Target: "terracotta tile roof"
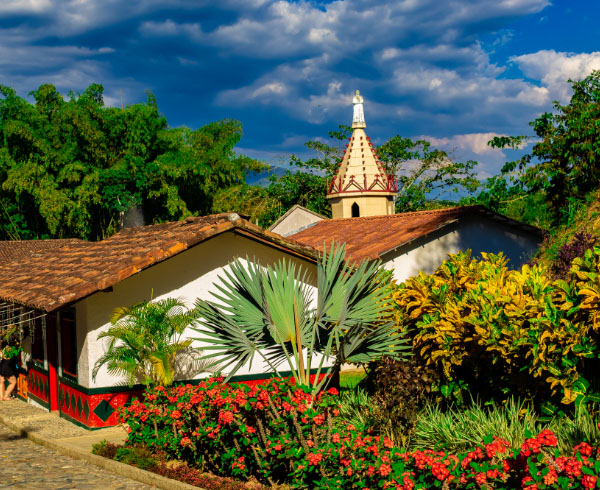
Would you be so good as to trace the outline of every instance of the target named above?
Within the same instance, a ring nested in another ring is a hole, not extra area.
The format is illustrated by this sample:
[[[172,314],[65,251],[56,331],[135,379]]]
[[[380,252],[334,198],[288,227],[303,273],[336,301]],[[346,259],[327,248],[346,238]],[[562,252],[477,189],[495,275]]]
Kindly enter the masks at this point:
[[[466,216],[485,215],[497,220],[501,220],[535,233],[542,233],[538,229],[515,221],[490,212],[479,206],[459,207],[397,214],[382,216],[323,220],[288,237],[300,243],[322,250],[325,243],[329,246],[332,241],[339,243],[346,243],[346,250],[348,257],[358,262],[366,259],[371,260],[379,258],[386,253],[417,239],[425,236]]]
[[[177,254],[197,244],[222,233],[232,231],[309,260],[316,260],[317,252],[313,249],[264,230],[252,224],[233,212],[187,219],[183,221],[126,229],[109,238],[99,242],[74,241],[63,246],[0,264],[0,299],[47,311],[51,311],[101,290],[108,288],[142,270]]]
[[[76,239],[53,239],[51,240],[30,240],[0,241],[0,264],[11,261],[15,259],[29,258],[32,255],[45,252],[45,251],[57,249],[69,244],[77,243],[83,241]]]

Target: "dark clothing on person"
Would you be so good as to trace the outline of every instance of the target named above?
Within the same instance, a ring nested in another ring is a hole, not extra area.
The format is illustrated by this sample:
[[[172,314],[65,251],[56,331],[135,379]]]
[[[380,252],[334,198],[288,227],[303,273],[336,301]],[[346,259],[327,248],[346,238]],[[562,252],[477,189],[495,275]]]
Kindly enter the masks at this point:
[[[16,359],[2,359],[0,362],[0,375],[6,379],[7,379],[13,376],[17,377],[17,366]]]

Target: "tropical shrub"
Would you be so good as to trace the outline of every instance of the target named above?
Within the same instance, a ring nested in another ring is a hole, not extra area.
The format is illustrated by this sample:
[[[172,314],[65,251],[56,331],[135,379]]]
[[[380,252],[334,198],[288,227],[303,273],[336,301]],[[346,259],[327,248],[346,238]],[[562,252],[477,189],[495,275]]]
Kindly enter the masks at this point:
[[[369,401],[370,426],[375,432],[384,434],[394,441],[395,445],[401,447],[407,447],[413,435],[417,421],[418,411],[430,396],[432,386],[436,381],[436,375],[433,370],[425,366],[419,366],[414,358],[407,360],[399,361],[386,357],[371,364],[368,377],[363,383],[372,395]]]
[[[482,440],[489,434],[493,434],[509,442],[512,447],[520,447],[524,441],[527,433],[538,433],[547,428],[556,428],[561,426],[562,418],[558,423],[542,421],[539,416],[527,402],[510,397],[504,405],[485,405],[475,402],[470,406],[461,408],[454,407],[442,408],[438,403],[427,403],[419,413],[414,436],[411,441],[411,447],[418,449],[430,449],[457,452],[467,451]],[[572,445],[567,451],[573,449]],[[584,439],[580,438],[577,443]]]
[[[216,359],[230,370],[227,380],[243,366],[252,363],[255,355],[276,374],[282,377],[277,367],[283,363],[289,368],[297,384],[310,385],[314,396],[333,379],[339,379],[340,366],[345,363],[367,363],[385,356],[401,359],[409,348],[393,321],[392,290],[389,272],[384,270],[378,262],[363,262],[355,266],[346,261],[344,246],[336,247],[332,245],[317,263],[317,295],[315,306],[306,273],[292,263],[283,260],[268,268],[250,262],[246,265],[239,261],[234,262],[221,278],[216,302],[198,299],[196,305],[199,340],[206,344],[205,351],[212,351],[206,358]],[[311,377],[313,369],[317,375]]]
[[[217,377],[202,382],[197,386],[147,389],[145,402],[137,401],[122,411],[122,419],[130,428],[128,444],[145,444],[179,459],[208,468],[223,476],[232,475],[242,478],[254,476],[263,481],[288,483],[293,488],[329,489],[368,489],[491,488],[501,490],[554,488],[559,489],[595,488],[600,472],[600,450],[586,443],[577,444],[571,456],[558,454],[556,437],[552,431],[544,430],[535,437],[528,433],[521,447],[511,447],[507,440],[490,435],[467,451],[456,453],[427,450],[402,451],[389,438],[358,430],[339,419],[336,391],[313,396],[308,389],[275,378],[264,386],[226,385]]]
[[[144,301],[129,307],[117,308],[111,318],[112,327],[98,335],[98,339],[107,338],[108,342],[105,353],[95,364],[92,374],[95,379],[101,367],[106,366],[111,375],[125,377],[130,386],[136,383],[142,383],[146,385],[171,385],[178,374],[185,378],[190,378],[208,369],[207,365],[199,360],[200,353],[191,347],[192,340],[182,340],[183,331],[197,319],[197,312],[193,309],[187,310],[181,300],[171,298],[150,302]]]
[[[276,378],[263,385],[249,387],[243,384],[224,384],[222,378],[211,378],[200,382],[198,386],[189,385],[166,389],[160,386],[146,392],[144,402],[136,401],[122,411],[122,419],[130,428],[128,444],[144,443],[151,447],[165,452],[174,458],[196,463],[204,470],[209,470],[223,476],[247,477],[254,475],[261,480],[272,484],[287,479],[291,474],[303,480],[319,477],[324,471],[309,461],[321,460],[323,451],[332,451],[334,441],[339,440],[339,433],[332,420],[338,416],[337,398],[332,396],[338,392],[333,388],[328,392],[313,396],[310,390]]]
[[[435,370],[441,379],[435,388],[445,397],[460,403],[465,401],[464,395],[469,391],[485,400],[505,400],[511,395],[531,398],[539,404],[546,400],[579,406],[586,402],[600,400],[598,396],[600,304],[600,247],[586,252],[585,257],[574,260],[568,281],[552,280],[542,267],[525,265],[519,270],[509,270],[504,255],[483,254],[483,260],[472,260],[469,252],[453,255],[432,274],[419,274],[399,286],[395,294],[398,324],[411,337],[414,354],[418,362]]]

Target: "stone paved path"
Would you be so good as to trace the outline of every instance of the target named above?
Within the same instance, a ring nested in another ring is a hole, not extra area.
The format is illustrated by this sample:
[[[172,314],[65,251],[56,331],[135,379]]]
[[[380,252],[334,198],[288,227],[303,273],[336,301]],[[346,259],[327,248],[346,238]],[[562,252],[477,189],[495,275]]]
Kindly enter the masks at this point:
[[[0,424],[0,488],[16,489],[63,490],[71,489],[88,490],[96,489],[109,490],[148,490],[153,487],[116,475],[82,461],[58,454],[19,436],[4,426]]]

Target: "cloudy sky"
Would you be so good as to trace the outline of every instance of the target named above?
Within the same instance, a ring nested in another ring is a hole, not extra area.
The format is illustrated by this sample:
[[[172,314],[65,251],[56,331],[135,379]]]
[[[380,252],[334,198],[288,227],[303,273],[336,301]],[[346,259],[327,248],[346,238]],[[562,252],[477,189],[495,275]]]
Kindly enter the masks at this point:
[[[119,105],[121,93],[127,105],[145,100],[145,90],[152,90],[171,126],[187,125],[193,128],[224,117],[242,120],[245,134],[240,147],[246,153],[277,164],[291,152],[300,152],[306,139],[324,137],[339,124],[351,123],[351,95],[358,88],[364,96],[368,135],[379,144],[395,134],[411,137],[425,137],[451,152],[456,159],[475,158],[481,162],[481,177],[496,172],[507,155],[487,148],[486,143],[494,134],[530,134],[528,122],[552,106],[552,100],[569,101],[569,78],[581,78],[600,66],[600,2],[593,0],[354,0],[327,2],[278,0],[0,0],[0,83],[14,87],[22,97],[43,83],[53,83],[62,92],[81,91],[94,82],[105,86],[106,104]]]

